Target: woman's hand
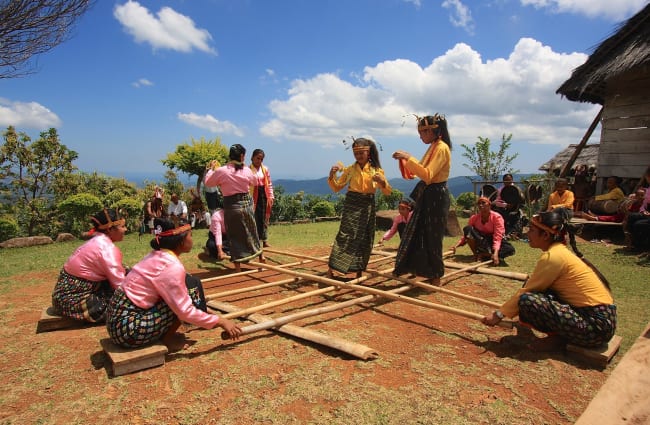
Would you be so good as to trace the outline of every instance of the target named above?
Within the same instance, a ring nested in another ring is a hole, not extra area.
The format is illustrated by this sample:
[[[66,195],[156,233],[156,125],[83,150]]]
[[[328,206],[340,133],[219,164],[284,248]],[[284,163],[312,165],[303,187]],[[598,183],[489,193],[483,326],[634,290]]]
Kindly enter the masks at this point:
[[[393,158],[398,160],[402,159],[407,160],[412,156],[407,152],[403,151],[399,150],[401,151],[395,151],[392,155]]]
[[[496,311],[489,316],[484,316],[481,321],[486,325],[490,326],[494,326],[498,324],[502,319],[502,318],[498,316]]]
[[[341,168],[337,165],[333,165],[330,170],[329,175],[330,178],[333,178],[336,174]]]
[[[492,255],[492,261],[495,266],[498,266],[499,264],[500,258],[499,260],[498,252],[494,252]]]
[[[455,245],[451,247],[450,250],[452,253],[453,254],[457,253],[456,252],[457,246]]]
[[[387,183],[385,177],[378,173],[377,173],[372,176],[372,180],[377,183],[382,187],[385,188]]]
[[[232,321],[224,318],[219,318],[218,325],[227,332],[231,339],[236,340],[241,336],[242,332],[241,328]]]

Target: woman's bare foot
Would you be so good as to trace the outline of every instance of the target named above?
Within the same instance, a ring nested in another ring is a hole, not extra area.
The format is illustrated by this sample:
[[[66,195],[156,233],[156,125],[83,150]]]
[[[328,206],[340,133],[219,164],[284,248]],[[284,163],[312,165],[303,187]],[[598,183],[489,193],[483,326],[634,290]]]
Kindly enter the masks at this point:
[[[241,263],[239,262],[235,262],[235,272],[237,273],[241,272]]]
[[[196,342],[188,339],[183,333],[174,332],[176,333],[165,335],[161,340],[162,343],[167,346],[169,352],[176,352],[184,350],[188,348]]]
[[[266,259],[264,255],[262,253],[259,257],[259,262],[264,263],[266,263]]]
[[[335,278],[334,277],[334,274],[331,268],[328,268],[327,272],[326,273],[326,277],[330,278],[331,279]]]
[[[264,248],[269,247],[270,247],[270,246],[267,241],[263,241],[263,246]]]
[[[362,277],[362,271],[357,271],[356,274],[356,278],[358,278]]]

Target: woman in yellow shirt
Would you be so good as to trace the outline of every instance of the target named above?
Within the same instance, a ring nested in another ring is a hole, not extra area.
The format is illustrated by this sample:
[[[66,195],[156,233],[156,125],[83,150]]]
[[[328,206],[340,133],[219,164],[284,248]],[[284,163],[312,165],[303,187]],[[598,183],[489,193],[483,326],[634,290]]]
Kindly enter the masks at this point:
[[[366,268],[374,242],[375,226],[375,193],[378,187],[386,195],[390,194],[392,190],[386,178],[380,164],[378,151],[375,144],[371,139],[359,138],[353,141],[352,149],[356,162],[345,168],[340,165],[335,165],[331,167],[327,183],[334,192],[338,192],[348,185],[348,191],[344,199],[340,227],[334,242],[329,259],[328,277],[333,277],[333,270],[343,273],[356,272],[358,278]],[[340,176],[336,177],[337,171],[343,171]]]
[[[408,273],[429,278],[432,284],[437,285],[444,274],[444,265],[442,257],[442,243],[446,227],[450,201],[449,192],[446,185],[451,165],[451,142],[447,128],[447,123],[444,116],[437,114],[433,116],[417,117],[417,126],[420,138],[429,147],[421,161],[404,151],[395,151],[392,156],[397,159],[404,178],[412,179],[416,176],[421,179],[409,197],[415,202],[412,216],[403,234],[397,253],[394,274],[399,275]]]
[[[567,224],[568,218],[564,208],[548,212],[543,212],[531,218],[528,232],[529,246],[543,250],[543,252],[533,272],[522,288],[491,315],[483,318],[483,323],[493,327],[504,317],[519,317],[520,322],[548,335],[530,344],[529,348],[535,351],[552,351],[564,348],[567,343],[587,347],[596,347],[607,343],[615,333],[617,320],[617,312],[608,282],[592,264],[587,261],[577,249],[573,230]],[[565,244],[565,235],[568,231],[574,254],[569,251]]]

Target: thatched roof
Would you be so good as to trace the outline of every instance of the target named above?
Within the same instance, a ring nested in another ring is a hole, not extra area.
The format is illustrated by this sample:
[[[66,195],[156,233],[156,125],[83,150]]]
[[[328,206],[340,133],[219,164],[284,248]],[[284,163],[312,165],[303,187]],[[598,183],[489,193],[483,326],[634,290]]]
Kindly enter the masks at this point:
[[[572,144],[557,154],[551,159],[538,168],[542,171],[548,172],[551,167],[553,172],[558,171],[561,171],[570,159],[574,152],[578,144]],[[585,165],[589,168],[597,168],[598,164],[598,160],[599,144],[589,144],[584,146],[577,158],[572,165],[572,171],[579,165]]]
[[[638,13],[622,24],[614,34],[599,45],[584,64],[574,70],[571,77],[555,92],[573,101],[587,102],[600,104],[604,103],[605,92],[607,81],[626,72],[646,66],[650,66],[650,2]]]

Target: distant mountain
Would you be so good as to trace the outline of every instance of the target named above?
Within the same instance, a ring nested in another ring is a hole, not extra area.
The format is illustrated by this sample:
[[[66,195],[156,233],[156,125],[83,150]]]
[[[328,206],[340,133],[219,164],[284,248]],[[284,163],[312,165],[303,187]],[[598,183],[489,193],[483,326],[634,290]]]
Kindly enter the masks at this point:
[[[324,196],[333,193],[327,183],[327,177],[311,180],[273,179],[273,186],[283,186],[285,193],[294,194],[303,191],[304,193],[319,196]],[[466,176],[460,176],[449,179],[447,184],[450,191],[455,198],[462,193],[475,191],[471,180]],[[409,195],[419,180],[417,179],[411,180],[407,180],[400,178],[388,179],[392,187],[399,190],[407,196]],[[532,174],[521,174],[514,176],[515,181],[519,181],[530,176]],[[472,178],[478,182],[482,179],[476,176]],[[480,191],[482,185],[477,185],[476,192]],[[499,184],[494,185],[499,187]]]

